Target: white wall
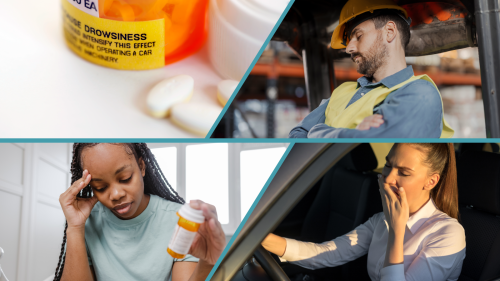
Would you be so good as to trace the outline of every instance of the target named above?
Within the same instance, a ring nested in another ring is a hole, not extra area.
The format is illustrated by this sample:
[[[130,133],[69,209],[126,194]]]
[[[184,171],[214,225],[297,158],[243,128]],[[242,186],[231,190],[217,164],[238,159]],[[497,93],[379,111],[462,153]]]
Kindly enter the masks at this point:
[[[213,204],[217,207],[218,203],[224,204],[228,205],[229,213],[229,222],[226,224],[221,224],[226,235],[226,242],[228,242],[238,227],[245,215],[241,212],[242,206],[242,195],[249,193],[242,192],[240,180],[242,179],[241,162],[241,153],[245,151],[259,150],[269,148],[283,148],[283,153],[289,143],[229,143],[227,156],[228,166],[227,165],[228,173],[228,195],[226,200],[222,195],[218,197],[219,202],[214,202],[203,198],[196,199],[202,199],[209,203]],[[185,195],[188,194],[186,185],[187,177],[186,168],[188,164],[186,158],[186,150],[188,146],[199,145],[203,143],[148,143],[148,147],[155,153],[155,148],[173,147],[177,148],[176,164],[177,170],[176,183],[174,184],[179,195],[185,199],[190,199]],[[260,166],[267,166],[270,175],[275,166],[279,161],[279,159],[269,159],[263,158]],[[253,189],[251,201],[253,201],[266,182],[262,182],[262,185],[250,187]],[[256,167],[252,167],[250,171],[261,170]],[[169,178],[170,184],[174,183]],[[165,169],[162,169],[165,174]],[[266,181],[268,176],[266,175]]]
[[[2,268],[9,281],[42,281],[53,274],[57,265],[63,234],[65,220],[58,201],[59,195],[69,186],[70,178],[69,170],[70,162],[70,144],[14,144],[0,143],[0,246],[4,249],[5,253],[0,262]]]

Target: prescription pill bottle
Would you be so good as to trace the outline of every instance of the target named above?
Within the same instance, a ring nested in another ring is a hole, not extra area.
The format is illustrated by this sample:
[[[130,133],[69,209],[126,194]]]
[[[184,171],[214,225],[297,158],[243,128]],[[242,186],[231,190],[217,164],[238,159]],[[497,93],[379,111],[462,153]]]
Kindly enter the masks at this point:
[[[207,16],[208,0],[62,0],[63,12],[63,23],[65,38],[68,45],[73,51],[85,59],[97,64],[113,68],[137,70],[158,68],[185,58],[199,50],[206,40],[207,34]]]
[[[177,213],[179,219],[172,237],[168,247],[167,252],[174,258],[180,259],[185,257],[189,250],[199,228],[205,219],[202,213],[202,210],[197,210],[190,207],[189,203],[185,203]]]

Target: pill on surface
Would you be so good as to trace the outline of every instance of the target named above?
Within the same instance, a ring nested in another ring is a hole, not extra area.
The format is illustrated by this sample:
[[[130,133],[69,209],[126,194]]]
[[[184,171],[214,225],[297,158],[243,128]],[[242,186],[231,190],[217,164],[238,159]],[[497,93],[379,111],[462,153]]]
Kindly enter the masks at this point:
[[[163,80],[153,87],[149,93],[147,99],[147,105],[150,112],[154,117],[161,118],[167,117],[169,115],[171,107],[176,104],[189,101],[192,95],[194,86],[194,79],[188,75],[181,75]]]
[[[181,103],[176,105],[172,107],[170,120],[175,124],[181,128],[185,130],[200,136],[205,137],[217,119],[223,109],[219,106],[211,104],[191,103]]]
[[[233,80],[223,80],[218,84],[217,97],[218,101],[224,106],[231,97],[232,95],[239,83],[239,81]]]

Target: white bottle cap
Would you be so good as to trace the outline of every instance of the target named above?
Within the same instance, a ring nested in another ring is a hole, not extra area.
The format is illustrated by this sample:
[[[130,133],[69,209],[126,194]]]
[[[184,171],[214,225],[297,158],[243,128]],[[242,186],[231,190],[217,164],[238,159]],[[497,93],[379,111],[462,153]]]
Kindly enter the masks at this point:
[[[205,221],[205,217],[203,215],[203,211],[201,210],[197,210],[191,207],[189,203],[185,203],[180,209],[178,212],[180,216],[190,221],[201,224]]]
[[[207,45],[210,61],[219,74],[226,79],[241,80],[265,41],[290,1],[289,0],[210,0],[209,9],[209,31]]]

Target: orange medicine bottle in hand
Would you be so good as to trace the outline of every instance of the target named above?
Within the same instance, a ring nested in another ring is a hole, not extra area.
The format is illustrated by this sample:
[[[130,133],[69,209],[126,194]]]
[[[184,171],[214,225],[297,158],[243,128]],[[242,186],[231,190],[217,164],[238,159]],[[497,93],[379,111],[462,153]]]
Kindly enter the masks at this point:
[[[200,225],[204,222],[205,218],[202,210],[197,210],[190,207],[189,203],[185,203],[177,213],[179,217],[178,223],[175,228],[175,230],[168,247],[167,252],[174,258],[181,259],[185,257],[189,250],[193,242]]]

